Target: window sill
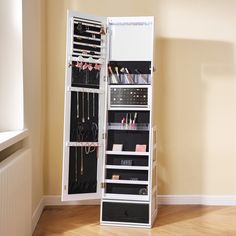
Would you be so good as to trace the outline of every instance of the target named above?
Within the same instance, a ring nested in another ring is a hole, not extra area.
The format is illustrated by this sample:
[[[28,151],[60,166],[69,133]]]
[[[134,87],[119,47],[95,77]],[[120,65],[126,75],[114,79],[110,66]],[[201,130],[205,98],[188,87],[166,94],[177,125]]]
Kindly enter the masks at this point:
[[[9,147],[15,144],[20,141],[21,141],[29,135],[29,131],[26,129],[22,130],[10,131],[3,132],[0,132],[0,152]]]

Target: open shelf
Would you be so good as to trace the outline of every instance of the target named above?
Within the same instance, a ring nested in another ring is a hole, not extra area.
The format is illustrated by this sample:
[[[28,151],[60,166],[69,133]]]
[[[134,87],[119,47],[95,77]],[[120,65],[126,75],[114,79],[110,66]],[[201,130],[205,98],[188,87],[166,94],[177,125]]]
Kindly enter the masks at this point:
[[[109,88],[130,88],[131,86],[132,85],[132,88],[148,88],[152,86],[150,84],[111,84],[110,83]]]
[[[115,74],[108,76],[108,80],[110,85],[122,85],[137,86],[150,85],[151,83],[151,78],[150,74],[120,74],[119,76]]]
[[[107,150],[114,150],[114,146],[115,144],[119,144],[122,145],[122,149],[119,150],[125,151],[134,152],[136,151],[138,147],[137,145],[142,145],[146,145],[146,148],[143,146],[144,148],[139,151],[143,151],[148,152],[149,150],[149,141],[150,135],[149,137],[149,132],[143,131],[144,130],[136,131],[134,135],[134,131],[130,130],[108,130],[108,137],[107,146]]]
[[[106,165],[106,167],[105,165],[106,169],[115,169],[120,170],[118,169],[123,170],[147,170],[148,172],[149,168],[148,166],[133,166],[117,165]]]
[[[106,158],[106,165],[109,166],[115,166],[123,168],[144,168],[144,167],[148,168],[149,166],[149,156],[137,155],[126,155],[128,156],[122,155],[107,155]]]
[[[117,180],[107,179],[106,178],[105,183],[118,184],[126,184],[141,185],[148,185],[148,181],[131,180]]]
[[[108,110],[111,111],[150,111],[150,107],[149,105],[145,107],[136,106],[132,105],[134,106],[126,106],[122,105],[124,106],[118,106],[108,107]]]
[[[140,170],[118,169],[107,169],[106,172],[106,179],[116,180],[120,180],[137,181],[148,181],[148,171],[146,170]],[[119,179],[113,179],[113,176],[117,178]]]
[[[114,183],[106,182],[104,195],[105,194],[115,194],[120,196],[125,195],[129,196],[133,196],[133,197],[138,195],[141,196],[148,196],[148,185],[146,184],[136,184],[118,183]],[[140,181],[135,181],[138,182],[142,182]]]
[[[114,123],[109,123],[108,126],[108,130],[122,130],[139,131],[149,131],[149,125],[148,123],[144,123],[130,124],[132,125],[128,124]]]
[[[147,201],[149,200],[149,196],[147,195],[133,195],[123,194],[119,194],[105,193],[103,197],[105,199],[110,199],[125,200],[130,200],[143,201]]]
[[[148,111],[142,111],[130,110],[126,110],[124,111],[109,111],[108,114],[108,123],[121,123],[122,120],[127,119],[129,124],[130,122],[130,116],[132,121],[133,121],[136,115],[135,124],[150,124],[150,112]]]
[[[106,151],[106,154],[113,155],[128,155],[143,156],[147,156],[151,153],[149,152],[143,152],[127,151]]]

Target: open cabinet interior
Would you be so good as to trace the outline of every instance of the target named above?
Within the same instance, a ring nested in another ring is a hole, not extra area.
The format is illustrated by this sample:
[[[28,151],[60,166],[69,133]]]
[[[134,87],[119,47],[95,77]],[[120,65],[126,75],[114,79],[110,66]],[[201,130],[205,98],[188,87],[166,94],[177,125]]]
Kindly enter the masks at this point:
[[[156,176],[153,172],[156,168],[156,162],[153,158],[156,151],[155,130],[152,120],[153,65],[153,34],[154,21],[153,17],[96,17],[68,11],[67,38],[67,49],[65,91],[64,145],[62,196],[62,201],[97,199],[101,199],[101,224],[106,225],[134,226],[151,227],[157,214],[157,208],[156,199],[157,195]]]

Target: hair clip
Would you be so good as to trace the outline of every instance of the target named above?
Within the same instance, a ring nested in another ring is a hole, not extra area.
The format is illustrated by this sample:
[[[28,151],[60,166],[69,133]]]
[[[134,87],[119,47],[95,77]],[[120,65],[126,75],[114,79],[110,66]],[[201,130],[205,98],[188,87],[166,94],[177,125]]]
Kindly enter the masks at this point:
[[[89,71],[92,71],[93,70],[93,66],[90,62],[90,65],[89,63],[87,67]]]
[[[84,70],[88,68],[88,64],[86,63],[85,62],[82,68]]]
[[[97,64],[97,62],[94,66],[94,69],[97,70],[101,70],[101,64]]]
[[[77,61],[76,65],[74,66],[80,69],[82,68],[83,64],[82,62]]]

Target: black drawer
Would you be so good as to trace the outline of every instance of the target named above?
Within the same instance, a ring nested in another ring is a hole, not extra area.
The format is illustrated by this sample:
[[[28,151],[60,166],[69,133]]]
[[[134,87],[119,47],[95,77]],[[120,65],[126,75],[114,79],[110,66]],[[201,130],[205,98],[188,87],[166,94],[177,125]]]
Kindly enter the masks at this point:
[[[148,204],[144,204],[124,203],[104,202],[103,203],[102,221],[121,222],[140,223],[144,223],[148,224],[149,222],[149,206]]]

